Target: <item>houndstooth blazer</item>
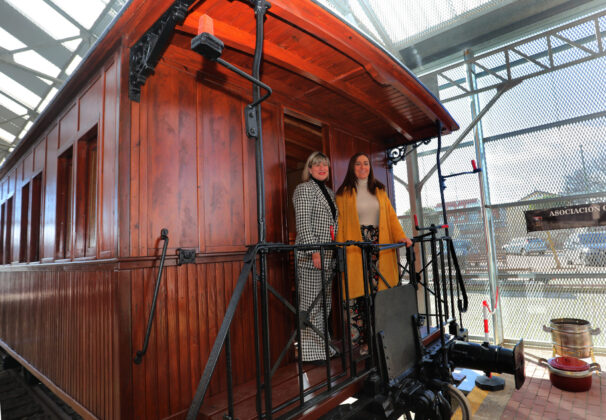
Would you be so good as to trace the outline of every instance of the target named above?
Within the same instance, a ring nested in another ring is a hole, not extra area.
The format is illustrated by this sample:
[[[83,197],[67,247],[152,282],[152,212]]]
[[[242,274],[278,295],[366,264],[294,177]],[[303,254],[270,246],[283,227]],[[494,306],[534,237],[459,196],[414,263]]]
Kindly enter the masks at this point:
[[[330,207],[319,186],[312,180],[297,185],[293,197],[293,201],[296,218],[296,228],[297,234],[295,244],[312,244],[333,242],[330,232],[330,227],[334,226],[335,239],[338,229],[338,209],[334,220]],[[311,253],[316,251],[298,252],[298,262],[307,268],[313,267]],[[325,253],[325,263],[327,267],[332,267],[332,252]],[[334,204],[335,198],[334,192],[327,187],[328,192]]]

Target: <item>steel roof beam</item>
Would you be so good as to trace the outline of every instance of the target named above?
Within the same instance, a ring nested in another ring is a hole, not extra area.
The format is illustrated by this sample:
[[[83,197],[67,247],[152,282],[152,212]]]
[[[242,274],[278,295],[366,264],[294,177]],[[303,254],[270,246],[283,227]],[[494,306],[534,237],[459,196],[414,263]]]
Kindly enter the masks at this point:
[[[600,20],[606,17],[606,11],[598,13],[519,41],[494,51],[477,56],[471,60],[462,62],[449,66],[431,74],[438,76],[448,81],[440,86],[441,90],[451,87],[457,87],[462,93],[440,99],[445,103],[471,95],[497,88],[505,83],[516,81],[520,82],[525,80],[588,61],[606,56],[606,50],[603,45],[602,38],[606,32],[600,29]],[[463,87],[463,79],[455,80],[446,76],[447,72],[461,67],[468,62],[485,70],[477,74],[478,79],[489,75],[494,77],[497,81],[488,84],[478,89],[470,89]],[[578,40],[571,40],[560,33],[566,30],[577,27],[590,22],[592,23],[593,33]],[[558,64],[554,58],[557,54],[571,50],[578,50],[583,53],[584,57]],[[520,50],[520,47],[534,41],[541,41],[547,46],[545,50],[535,54],[526,54]],[[533,64],[537,67],[530,73],[523,76],[516,77],[512,75],[512,68],[529,63]],[[506,63],[490,69],[480,61],[492,58]],[[564,44],[554,48],[552,39],[557,39]],[[595,43],[597,50],[590,49],[585,45]],[[500,76],[498,72],[505,72],[505,76]],[[540,58],[548,58],[542,63]],[[515,58],[516,55],[522,58]]]
[[[81,23],[76,20],[69,14],[61,8],[54,4],[52,1],[44,0],[45,3],[73,25],[79,30],[81,35],[85,34],[90,35],[89,30],[84,27]]]
[[[484,143],[492,142],[508,138],[520,136],[550,129],[563,127],[564,126],[587,121],[591,121],[600,118],[606,118],[606,111],[602,111],[577,117],[575,117],[559,121],[535,126],[492,136],[486,137],[484,139]],[[434,156],[437,149],[431,149],[418,153],[418,157],[430,156]],[[473,146],[473,142],[471,141],[459,143],[456,147],[460,149],[467,147]]]
[[[57,78],[23,65],[12,60],[7,59],[3,57],[0,57],[0,62],[16,68],[25,72],[30,73],[35,76],[49,81],[60,85],[64,83],[64,79]],[[26,85],[26,87],[30,88],[30,85]],[[42,83],[47,87],[49,85]]]
[[[3,29],[12,34],[17,35],[20,40],[27,45],[46,45],[47,47],[35,51],[61,69],[73,54],[65,47],[39,27],[5,2],[0,2],[0,16],[2,16],[2,21]]]

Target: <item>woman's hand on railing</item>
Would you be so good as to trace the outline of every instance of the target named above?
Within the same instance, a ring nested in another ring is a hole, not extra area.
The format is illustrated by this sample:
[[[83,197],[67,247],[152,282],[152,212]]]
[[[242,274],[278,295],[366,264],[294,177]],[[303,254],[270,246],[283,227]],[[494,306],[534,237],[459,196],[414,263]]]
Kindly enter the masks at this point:
[[[412,240],[409,238],[405,238],[402,240],[398,242],[401,243],[405,243],[406,245],[406,247],[408,247],[412,246]]]

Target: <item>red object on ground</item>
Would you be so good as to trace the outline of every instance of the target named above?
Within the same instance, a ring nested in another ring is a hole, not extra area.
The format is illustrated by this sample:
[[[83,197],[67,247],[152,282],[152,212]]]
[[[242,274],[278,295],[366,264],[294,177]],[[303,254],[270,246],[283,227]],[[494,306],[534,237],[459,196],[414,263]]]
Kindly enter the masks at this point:
[[[477,169],[476,161],[475,160],[471,160],[472,167],[475,172]]]
[[[577,358],[569,356],[561,356],[553,358],[549,361],[550,365],[556,368],[561,370],[572,371],[585,371],[589,369],[589,364]]]
[[[580,359],[568,356],[563,356],[548,359],[550,380],[554,386],[565,391],[576,392],[582,392],[587,391],[591,388],[592,382],[592,372],[589,365]],[[575,374],[580,376],[570,376]]]

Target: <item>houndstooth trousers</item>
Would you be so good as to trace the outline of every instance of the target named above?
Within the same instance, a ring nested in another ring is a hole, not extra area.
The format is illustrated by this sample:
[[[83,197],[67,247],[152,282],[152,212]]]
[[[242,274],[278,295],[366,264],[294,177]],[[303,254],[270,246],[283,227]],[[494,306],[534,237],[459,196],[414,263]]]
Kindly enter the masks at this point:
[[[298,270],[299,280],[299,308],[301,316],[307,316],[308,321],[312,324],[314,328],[308,327],[301,329],[301,349],[302,361],[326,360],[325,337],[330,345],[330,335],[325,329],[325,322],[323,304],[326,303],[326,316],[329,316],[331,310],[332,288],[334,272],[332,268],[324,269],[324,277],[321,270],[303,266]],[[324,289],[325,293],[325,299],[322,295],[322,283],[323,279],[325,285]],[[333,356],[335,351],[329,347],[329,357]],[[311,309],[310,308],[315,299],[317,301]]]
[[[313,327],[307,326],[301,329],[301,361],[307,361],[322,360],[326,359],[325,344],[325,327],[324,311],[328,317],[331,309],[332,289],[335,262],[331,251],[324,251],[324,274],[313,266],[312,253],[316,250],[306,250],[297,252],[296,262],[298,271],[297,279],[299,290],[299,308],[303,321],[307,320]],[[338,228],[338,217],[333,217],[330,207],[319,186],[312,180],[298,185],[294,192],[293,201],[295,210],[297,233],[296,244],[308,245],[332,242],[331,229],[336,236]],[[323,276],[325,285],[325,299],[321,297]],[[327,190],[334,205],[334,193],[329,189]],[[335,350],[329,347],[329,356],[334,355]],[[321,296],[314,305],[310,307],[318,295]],[[330,337],[326,331],[326,338],[330,344]],[[325,312],[323,306],[326,302]]]

